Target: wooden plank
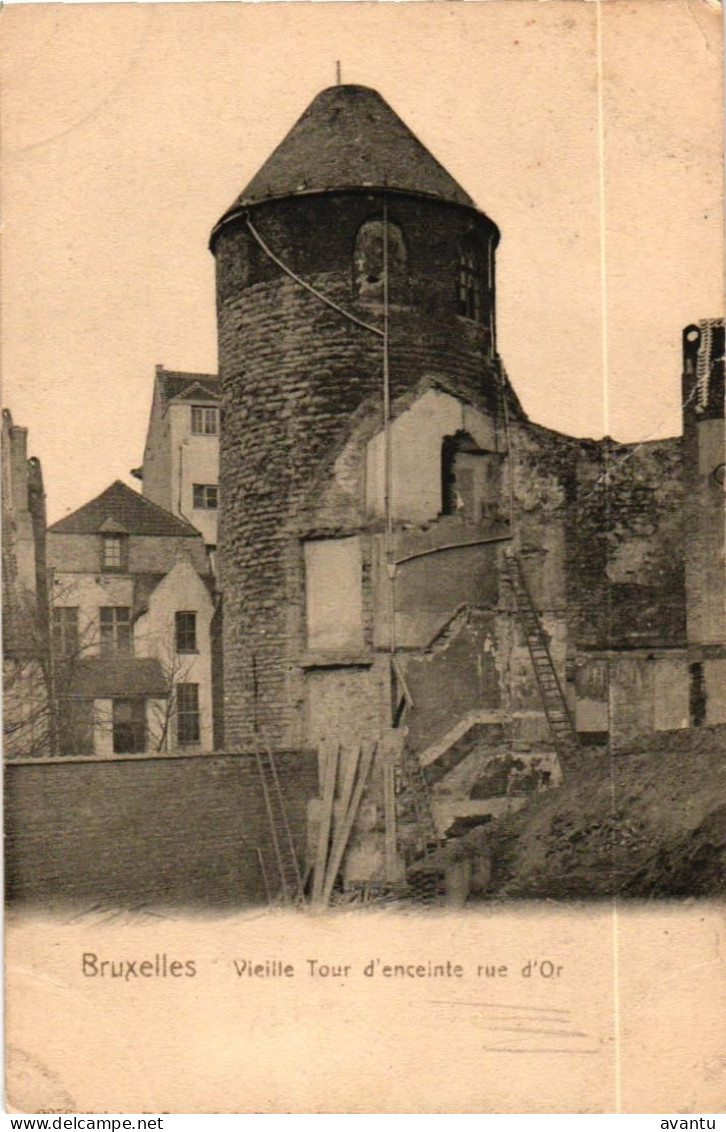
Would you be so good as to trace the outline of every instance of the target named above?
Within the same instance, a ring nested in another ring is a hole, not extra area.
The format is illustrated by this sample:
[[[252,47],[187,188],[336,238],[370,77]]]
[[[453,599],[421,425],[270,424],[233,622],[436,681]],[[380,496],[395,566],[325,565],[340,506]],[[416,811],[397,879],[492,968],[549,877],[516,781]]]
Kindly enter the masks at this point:
[[[341,750],[341,795],[339,805],[334,810],[333,841],[335,841],[348,813],[361,755],[361,747],[359,746],[350,751],[350,757],[346,759],[345,752]]]
[[[404,698],[409,708],[414,708],[414,703],[413,698],[408,687],[404,674],[398,659],[394,655],[392,658],[392,665],[398,681],[401,687]]]
[[[394,765],[388,761],[383,768],[385,836],[385,874],[387,882],[394,882],[397,877],[397,838],[395,792]]]
[[[334,883],[340,869],[342,861],[362,799],[372,765],[376,749],[376,743],[364,750],[355,787],[351,801],[333,845],[325,881],[322,900],[325,905],[329,903]]]
[[[322,896],[332,820],[338,763],[340,747],[336,744],[330,748],[325,764],[321,816],[316,853],[312,898],[313,903],[319,902]]]
[[[331,859],[347,815],[350,804],[361,754],[361,747],[356,747],[350,752],[351,756],[346,762],[345,751],[340,749],[341,779],[341,798],[338,806],[333,805],[333,835],[331,853]],[[325,876],[321,884],[321,893],[316,903],[327,903],[323,896],[323,890],[327,881],[328,873],[326,868]],[[336,808],[340,816],[336,819],[335,813]]]

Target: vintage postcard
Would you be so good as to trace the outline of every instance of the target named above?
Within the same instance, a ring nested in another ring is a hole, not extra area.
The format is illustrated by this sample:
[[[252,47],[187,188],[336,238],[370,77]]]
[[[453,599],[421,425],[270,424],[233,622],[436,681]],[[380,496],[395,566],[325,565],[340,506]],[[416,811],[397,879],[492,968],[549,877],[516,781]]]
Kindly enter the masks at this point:
[[[726,1103],[724,908],[726,889],[726,667],[722,13],[716,0],[486,0],[469,3],[14,4],[2,11],[2,406],[6,1094],[11,1113],[667,1113],[700,1119]]]

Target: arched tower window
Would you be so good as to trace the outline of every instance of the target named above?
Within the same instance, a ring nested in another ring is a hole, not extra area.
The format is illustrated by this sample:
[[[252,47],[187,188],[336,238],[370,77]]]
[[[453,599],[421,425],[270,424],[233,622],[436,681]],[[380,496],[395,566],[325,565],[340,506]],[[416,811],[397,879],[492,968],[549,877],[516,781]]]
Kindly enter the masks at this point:
[[[486,307],[485,298],[487,273],[484,253],[478,241],[470,238],[462,242],[459,249],[457,277],[457,310],[460,315],[478,322],[484,322],[486,317],[485,311]]]
[[[458,431],[455,435],[444,437],[441,452],[442,510],[443,515],[457,515],[466,522],[473,523],[484,522],[495,517],[498,509],[500,458],[494,453],[482,450],[466,431]]]
[[[384,225],[382,219],[372,219],[365,222],[357,232],[354,254],[354,292],[356,297],[367,300],[382,302],[384,293],[383,283],[384,263]],[[399,226],[388,220],[388,286],[389,302],[406,302],[407,280],[407,251],[402,231]]]

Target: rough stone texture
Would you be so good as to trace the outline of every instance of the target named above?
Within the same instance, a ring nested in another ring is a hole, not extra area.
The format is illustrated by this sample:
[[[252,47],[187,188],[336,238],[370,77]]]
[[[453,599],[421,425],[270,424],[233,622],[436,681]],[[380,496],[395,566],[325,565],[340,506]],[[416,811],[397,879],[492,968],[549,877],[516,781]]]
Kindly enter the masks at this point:
[[[3,652],[3,750],[5,756],[46,755],[53,749],[54,736],[49,708],[48,676],[50,664],[47,573],[46,564],[46,507],[41,465],[38,458],[27,458],[27,429],[14,424],[9,409],[2,413],[2,441],[0,448],[2,479],[2,630]]]
[[[8,764],[5,773],[6,892],[9,900],[39,902],[46,906],[72,900],[125,908],[144,905],[217,906],[264,903],[267,896],[256,850],[261,848],[271,889],[278,891],[279,882],[256,761],[251,755],[221,755],[198,758],[161,758],[140,760],[30,765]],[[307,801],[317,792],[317,765],[313,753],[279,753],[277,762],[291,826],[300,851],[304,856]],[[195,820],[190,831],[190,806]]]
[[[585,649],[680,646],[685,640],[685,588],[683,558],[683,445],[680,438],[624,446],[608,439],[601,441],[577,440],[519,420],[513,427],[515,526],[535,601],[540,608],[566,612],[573,644]]]
[[[319,97],[214,232],[221,376],[223,381],[221,582],[226,602],[225,658],[227,742],[260,730],[278,746],[391,736],[394,718],[413,752],[425,753],[477,713],[501,713],[516,752],[548,762],[552,744],[526,638],[506,576],[505,552],[518,555],[568,706],[594,746],[608,730],[620,744],[640,731],[684,726],[687,663],[686,642],[686,591],[683,513],[689,507],[695,537],[690,587],[718,597],[717,521],[706,530],[695,516],[705,502],[703,480],[724,412],[712,414],[711,393],[723,400],[722,370],[708,378],[708,446],[703,422],[687,437],[627,445],[568,437],[528,421],[496,354],[494,260],[499,231],[483,214],[424,185],[396,183],[396,168],[377,178],[400,138],[398,120],[376,135],[381,102],[374,93],[341,87]],[[305,608],[305,540],[359,538],[361,618],[352,570],[335,596],[327,593],[327,579]],[[381,337],[381,284],[374,251],[386,205],[391,228],[390,383],[391,506],[387,505]],[[474,235],[484,256],[481,323],[458,315],[457,270],[461,248]],[[391,648],[411,676],[414,706],[401,707],[402,685],[386,654]],[[276,257],[305,282],[368,326],[356,325],[286,275]],[[306,625],[315,605],[326,630],[306,640]],[[440,783],[448,791],[468,760],[453,761]],[[349,619],[355,623],[346,654],[337,629]],[[470,639],[473,622],[486,624],[487,647]],[[714,688],[714,667],[699,674],[703,688]],[[712,652],[702,660],[713,665],[725,658]],[[688,474],[698,483],[690,505]],[[490,772],[481,764],[480,791]]]
[[[583,445],[577,469],[578,493],[568,517],[568,610],[576,643],[583,647],[623,648],[683,645],[685,638],[685,590],[683,533],[683,508],[684,498],[682,441],[678,438],[626,446],[605,440],[599,445]]]
[[[300,536],[312,533],[305,520],[349,433],[352,416],[368,398],[380,401],[382,355],[380,338],[348,321],[301,289],[270,261],[239,221],[222,229],[214,246],[217,259],[220,369],[224,386],[221,481],[224,504],[218,564],[227,613],[225,651],[227,741],[249,734],[253,718],[276,744],[299,743],[302,733],[299,657],[304,648]],[[391,205],[391,220],[401,227],[408,249],[410,304],[398,306],[391,328],[391,382],[394,399],[425,375],[440,373],[463,392],[488,402],[494,410],[501,399],[488,326],[458,317],[454,306],[458,241],[474,227],[486,242],[495,238],[492,225],[474,211],[423,199],[398,197]],[[277,201],[254,208],[254,224],[279,257],[303,278],[346,309],[380,326],[380,306],[354,300],[352,251],[360,224],[381,212],[381,194],[353,193]]]
[[[340,742],[344,740],[348,743],[375,741],[387,725],[391,714],[388,669],[388,659],[382,656],[372,668],[364,667],[319,668],[307,671],[305,677],[308,710],[307,729],[311,744],[319,747],[328,742]]]

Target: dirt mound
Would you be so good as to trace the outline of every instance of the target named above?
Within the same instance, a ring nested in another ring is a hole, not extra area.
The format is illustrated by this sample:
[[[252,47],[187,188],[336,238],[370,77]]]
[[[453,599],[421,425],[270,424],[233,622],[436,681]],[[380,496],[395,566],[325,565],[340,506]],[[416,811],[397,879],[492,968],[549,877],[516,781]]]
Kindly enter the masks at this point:
[[[696,733],[672,733],[638,744],[640,749],[614,757],[589,754],[582,769],[560,788],[535,795],[526,807],[486,831],[492,858],[492,878],[487,897],[577,899],[629,895],[634,897],[726,895],[726,727]]]
[[[693,832],[659,849],[627,885],[627,894],[635,896],[726,896],[726,805],[722,805],[707,816]]]

